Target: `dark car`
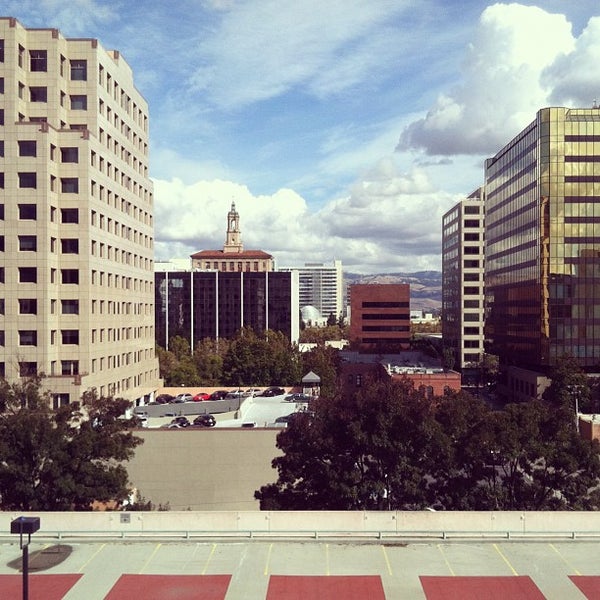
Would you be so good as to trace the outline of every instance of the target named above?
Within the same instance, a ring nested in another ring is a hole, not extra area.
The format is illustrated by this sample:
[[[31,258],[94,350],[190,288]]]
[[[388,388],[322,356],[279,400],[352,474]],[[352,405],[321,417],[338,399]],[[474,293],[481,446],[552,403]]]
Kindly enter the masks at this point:
[[[286,395],[285,400],[289,402],[300,402],[305,403],[310,402],[311,398],[311,397],[305,394],[299,393],[293,393],[293,394]]]
[[[159,404],[166,404],[171,402],[174,400],[174,396],[170,394],[159,394],[155,399],[155,401]]]
[[[210,395],[209,400],[221,400],[225,399],[229,392],[225,390],[219,390],[214,392]]]
[[[265,397],[272,397],[281,395],[285,394],[285,390],[282,388],[276,386],[272,386],[264,390],[260,395],[260,396]]]
[[[211,414],[198,415],[194,420],[193,424],[197,426],[209,427],[213,427],[216,425],[216,421],[215,417]]]
[[[189,427],[191,424],[187,417],[183,416],[177,416],[170,422],[169,426],[173,425],[181,427]]]

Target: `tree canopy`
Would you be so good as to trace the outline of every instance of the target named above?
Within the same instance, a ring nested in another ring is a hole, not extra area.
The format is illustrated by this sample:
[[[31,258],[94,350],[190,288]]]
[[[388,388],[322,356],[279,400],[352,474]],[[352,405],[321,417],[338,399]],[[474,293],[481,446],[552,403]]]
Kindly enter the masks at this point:
[[[123,501],[129,493],[127,472],[122,463],[132,457],[136,446],[143,440],[131,433],[136,421],[121,418],[131,403],[123,399],[98,396],[94,391],[85,393],[80,401],[52,410],[48,396],[41,391],[42,379],[36,377],[19,384],[10,384],[0,379],[0,507],[4,510],[90,510],[93,502]]]
[[[421,509],[432,506],[450,510],[522,510],[595,509],[600,504],[596,488],[600,482],[599,444],[581,439],[576,432],[572,415],[541,401],[508,406],[503,411],[493,411],[482,401],[462,392],[450,392],[432,401],[406,381],[402,383],[382,382],[371,384],[355,395],[318,400],[311,408],[311,412],[299,415],[278,435],[277,446],[284,453],[272,462],[278,473],[278,481],[261,487],[255,494],[262,509],[275,510],[381,510]]]

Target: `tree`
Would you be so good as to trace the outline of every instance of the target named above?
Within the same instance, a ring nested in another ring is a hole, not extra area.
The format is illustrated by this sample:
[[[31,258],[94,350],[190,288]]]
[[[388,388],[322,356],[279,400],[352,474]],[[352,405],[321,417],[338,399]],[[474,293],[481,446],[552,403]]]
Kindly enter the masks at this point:
[[[123,501],[129,493],[127,472],[122,463],[132,457],[136,446],[143,440],[131,433],[136,421],[122,418],[130,403],[123,399],[98,396],[95,392],[86,392],[80,401],[54,410],[50,409],[50,397],[41,391],[42,378],[36,377],[19,384],[9,384],[3,379],[0,384],[0,507],[4,510],[90,510],[93,502]]]
[[[320,395],[329,398],[334,397],[337,391],[338,371],[340,360],[338,351],[332,347],[320,344],[311,350],[302,354],[302,377],[311,371],[319,376],[321,380],[320,387]]]
[[[590,412],[593,410],[592,403],[592,396],[588,378],[581,368],[578,363],[573,357],[565,355],[559,359],[556,365],[550,374],[551,384],[543,393],[543,399],[556,407],[565,407],[569,409],[574,419],[576,408],[581,412]]]
[[[223,374],[223,356],[225,355],[229,345],[228,340],[224,339],[217,340],[209,338],[205,338],[195,346],[193,358],[196,368],[200,384],[213,386],[217,385],[221,382]]]

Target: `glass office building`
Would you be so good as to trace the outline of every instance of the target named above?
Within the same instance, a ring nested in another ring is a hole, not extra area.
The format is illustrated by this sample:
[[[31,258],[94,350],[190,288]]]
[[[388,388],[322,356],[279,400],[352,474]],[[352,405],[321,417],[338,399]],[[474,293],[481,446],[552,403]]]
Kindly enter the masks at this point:
[[[600,362],[600,109],[543,108],[538,112],[535,120],[493,157],[486,161],[485,170],[486,197],[485,236],[485,334],[488,351],[499,356],[503,365],[516,364],[546,372],[564,355],[574,356],[586,371],[597,369]]]

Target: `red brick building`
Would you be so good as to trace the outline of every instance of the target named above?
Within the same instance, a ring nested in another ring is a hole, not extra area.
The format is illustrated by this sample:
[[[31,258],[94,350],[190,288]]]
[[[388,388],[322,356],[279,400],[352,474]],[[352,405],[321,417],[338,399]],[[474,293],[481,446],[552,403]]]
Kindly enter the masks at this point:
[[[349,337],[353,347],[361,351],[382,352],[396,352],[409,348],[410,342],[410,288],[408,284],[355,284],[350,286],[350,304],[351,308]]]

